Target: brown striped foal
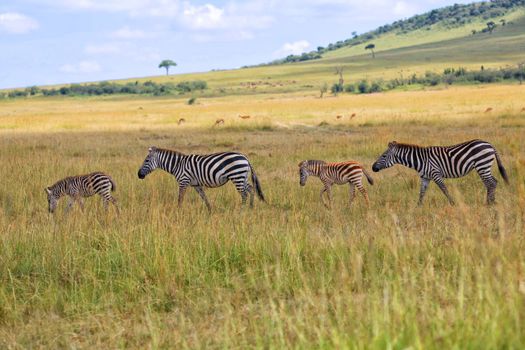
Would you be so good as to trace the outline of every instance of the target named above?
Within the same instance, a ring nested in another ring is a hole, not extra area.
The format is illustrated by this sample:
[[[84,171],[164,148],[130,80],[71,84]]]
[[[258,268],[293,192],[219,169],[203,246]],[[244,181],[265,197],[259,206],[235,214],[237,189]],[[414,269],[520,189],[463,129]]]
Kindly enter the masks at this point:
[[[326,207],[330,208],[332,199],[331,188],[334,183],[340,185],[349,183],[350,187],[350,205],[355,197],[355,188],[357,188],[363,195],[368,206],[369,200],[367,192],[362,183],[362,175],[364,174],[370,184],[373,185],[373,180],[360,164],[354,161],[350,161],[333,163],[328,163],[318,160],[306,160],[299,163],[300,185],[305,186],[308,176],[316,176],[320,178],[324,186],[320,193],[321,200]],[[326,191],[328,198],[328,206],[324,200],[323,195]]]

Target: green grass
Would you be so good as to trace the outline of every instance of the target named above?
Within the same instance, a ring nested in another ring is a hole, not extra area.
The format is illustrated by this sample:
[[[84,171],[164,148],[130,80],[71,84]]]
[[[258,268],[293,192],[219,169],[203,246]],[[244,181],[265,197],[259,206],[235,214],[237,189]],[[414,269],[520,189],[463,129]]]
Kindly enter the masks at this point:
[[[517,349],[525,347],[525,253],[523,237],[525,213],[525,152],[522,146],[523,131],[522,92],[517,86],[490,86],[422,92],[403,92],[323,99],[295,96],[211,99],[201,106],[186,106],[184,101],[163,99],[111,100],[86,99],[24,100],[0,105],[0,117],[16,127],[0,133],[2,176],[0,195],[0,348],[374,348],[462,348]],[[494,167],[499,184],[494,207],[485,207],[485,190],[476,174],[446,182],[458,205],[452,208],[434,184],[430,186],[423,208],[416,208],[420,180],[415,172],[398,166],[373,175],[375,186],[366,185],[372,202],[368,209],[360,197],[348,208],[348,186],[334,186],[333,211],[325,210],[319,200],[320,182],[312,177],[304,188],[299,186],[297,163],[303,159],[357,160],[368,168],[391,140],[428,144],[449,144],[480,137],[493,143],[500,153],[512,183],[506,187]],[[140,181],[136,174],[151,144],[199,154],[233,148],[248,155],[260,179],[269,204],[256,201],[256,209],[240,209],[240,197],[231,185],[206,191],[214,208],[210,215],[196,193],[189,190],[183,208],[177,209],[175,178],[159,171]],[[54,217],[48,214],[44,187],[65,176],[95,170],[104,170],[115,178],[122,214],[105,213],[98,198],[87,199],[84,215],[78,209],[65,216],[63,201]],[[334,116],[351,106],[365,109],[352,121],[337,122]],[[237,113],[250,105],[253,116],[272,115],[265,121],[238,122]],[[70,117],[72,110],[92,110],[76,117],[78,129],[61,131],[63,120]],[[159,123],[170,112],[183,115],[189,123],[181,127]],[[138,110],[158,116],[130,127]],[[210,126],[218,115],[232,116],[222,128]],[[494,107],[493,113],[482,113],[487,105]]]

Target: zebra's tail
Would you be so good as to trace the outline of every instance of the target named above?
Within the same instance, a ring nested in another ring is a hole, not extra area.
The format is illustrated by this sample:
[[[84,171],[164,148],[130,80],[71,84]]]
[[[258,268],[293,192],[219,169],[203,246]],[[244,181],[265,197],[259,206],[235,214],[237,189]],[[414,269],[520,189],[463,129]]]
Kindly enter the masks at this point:
[[[374,180],[373,179],[367,171],[364,168],[362,169],[363,173],[367,179],[367,180],[371,186],[372,185],[374,184]]]
[[[254,185],[256,192],[258,196],[261,201],[266,202],[260,183],[253,168],[251,164],[250,163],[250,167],[252,176],[253,187]]]
[[[111,186],[111,190],[112,192],[116,190],[116,186],[114,181],[109,175],[108,178],[110,182],[112,187]]]
[[[509,184],[509,182],[507,174],[505,169],[502,163],[501,159],[499,155],[496,150],[495,155],[499,171],[502,177],[507,184]]]

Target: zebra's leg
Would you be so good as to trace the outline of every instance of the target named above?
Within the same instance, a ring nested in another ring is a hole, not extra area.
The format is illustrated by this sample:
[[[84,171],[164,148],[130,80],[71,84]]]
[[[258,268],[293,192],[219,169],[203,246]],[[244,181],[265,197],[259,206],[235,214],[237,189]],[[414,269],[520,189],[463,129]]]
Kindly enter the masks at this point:
[[[446,186],[445,185],[443,179],[439,176],[439,177],[437,176],[433,178],[434,181],[445,195],[449,201],[450,204],[453,205],[455,204],[454,201],[450,195]]]
[[[420,189],[419,197],[418,206],[421,206],[423,202],[423,199],[425,195],[427,189],[430,182],[430,179],[426,178],[421,178],[421,182]]]
[[[211,206],[208,200],[202,187],[200,186],[194,186],[195,189],[205,203],[206,207],[207,207],[208,211],[211,211]]]
[[[181,207],[184,199],[184,195],[186,190],[186,186],[181,184],[179,186],[178,206],[180,209]]]
[[[246,203],[248,195],[249,193],[252,197],[253,195],[250,191],[251,187],[249,187],[248,179],[246,178],[238,178],[236,179],[231,179],[240,195],[241,195],[242,203],[242,207],[244,207]],[[250,201],[250,205],[253,206],[253,198],[251,198]]]
[[[323,187],[320,192],[320,198],[323,205],[327,208],[329,208],[327,204],[325,202],[323,195],[327,190],[326,187]]]
[[[247,183],[246,187],[246,191],[247,191],[250,197],[250,208],[253,208],[254,204],[254,195],[253,186],[248,183]]]
[[[495,177],[491,174],[490,168],[486,169],[488,170],[478,170],[478,173],[485,186],[487,189],[487,204],[489,205],[494,204],[495,200],[495,192],[497,185],[497,181]]]
[[[70,196],[69,199],[68,203],[65,210],[66,213],[70,213],[69,212],[74,204],[75,200],[75,197]]]
[[[350,194],[349,205],[351,205],[355,197],[355,186],[354,184],[350,182],[349,184],[350,188]]]
[[[84,212],[84,202],[82,198],[80,197],[78,197],[77,200],[78,202],[82,212]]]
[[[321,199],[326,208],[331,209],[332,194],[331,191],[331,184],[325,182],[323,190],[321,192]],[[326,204],[323,198],[323,193],[324,193],[326,192],[328,200],[328,204]]]
[[[117,203],[117,201],[114,197],[110,195],[109,201],[113,204],[116,210],[117,214],[121,215],[120,214],[120,209]]]
[[[359,190],[364,197],[365,201],[367,206],[369,206],[369,199],[368,194],[366,190],[361,183],[357,185],[358,190]]]

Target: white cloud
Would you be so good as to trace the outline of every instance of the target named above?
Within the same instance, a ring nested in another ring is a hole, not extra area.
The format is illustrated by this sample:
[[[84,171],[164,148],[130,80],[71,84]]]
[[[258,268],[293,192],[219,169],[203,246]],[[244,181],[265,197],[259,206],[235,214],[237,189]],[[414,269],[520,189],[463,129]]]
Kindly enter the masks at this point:
[[[111,33],[111,36],[115,38],[124,39],[138,39],[145,38],[146,34],[141,30],[136,29],[132,29],[127,26],[125,26]]]
[[[64,65],[60,67],[60,71],[66,73],[92,73],[100,71],[101,69],[100,65],[95,61],[82,61],[77,64],[64,64]]]
[[[193,6],[187,3],[186,3],[183,10],[182,15],[182,19],[185,24],[189,27],[193,29],[210,29],[221,28],[225,26],[224,17],[224,9],[218,8],[211,4],[207,4],[200,6]]]
[[[0,31],[5,31],[9,33],[22,34],[36,29],[40,26],[37,21],[25,15],[19,13],[13,12],[8,12],[4,13],[0,13]]]
[[[180,0],[74,0],[39,0],[47,2],[49,5],[61,8],[79,11],[92,11],[115,12],[122,12],[127,13],[132,16],[141,16],[145,15],[160,16],[174,16],[180,11]]]
[[[417,6],[408,3],[404,1],[396,1],[396,2],[393,9],[393,13],[396,15],[404,17],[410,16],[415,14],[419,11],[418,10]]]
[[[306,51],[310,48],[310,44],[308,41],[304,40],[300,40],[295,42],[289,43],[285,43],[279,50],[274,53],[275,56],[282,57],[280,56],[296,55],[300,54]]]
[[[88,45],[84,48],[84,52],[88,54],[94,55],[101,54],[116,54],[121,52],[121,48],[117,44],[113,43],[107,43],[109,44],[93,45]]]

